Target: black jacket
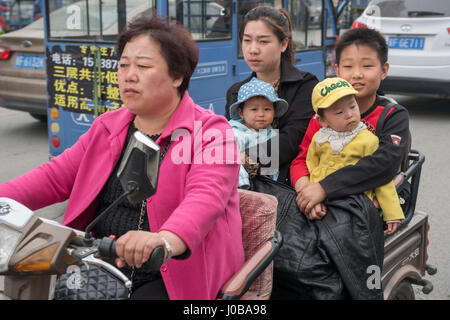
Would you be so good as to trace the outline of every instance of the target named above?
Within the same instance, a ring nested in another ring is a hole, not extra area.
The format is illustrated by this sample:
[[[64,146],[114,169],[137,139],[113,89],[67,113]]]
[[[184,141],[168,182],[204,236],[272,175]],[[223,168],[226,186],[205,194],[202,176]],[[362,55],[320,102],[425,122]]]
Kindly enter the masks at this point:
[[[299,144],[302,140],[309,122],[314,113],[312,108],[311,97],[314,86],[318,83],[318,79],[312,74],[298,69],[283,59],[281,61],[280,84],[277,92],[279,97],[285,99],[289,105],[288,111],[279,119],[277,128],[280,130],[279,141],[280,148],[279,149],[279,176],[278,181],[288,184],[290,184],[290,177],[289,170],[292,160],[297,156]],[[238,92],[241,85],[251,80],[252,77],[257,77],[253,72],[251,76],[243,81],[234,84],[227,90],[227,101],[225,109],[226,113],[226,119],[230,119],[229,109],[231,104],[237,101]]]
[[[271,299],[301,299],[326,300],[349,299],[377,300],[383,298],[381,279],[373,278],[373,268],[377,268],[380,272],[383,265],[384,245],[383,221],[379,211],[365,194],[359,194],[333,200],[326,200],[327,214],[322,220],[308,220],[298,207],[296,201],[296,193],[293,188],[265,177],[258,176],[253,179],[253,191],[275,195],[278,201],[277,214],[277,229],[283,235],[283,244],[274,259],[274,281]]]

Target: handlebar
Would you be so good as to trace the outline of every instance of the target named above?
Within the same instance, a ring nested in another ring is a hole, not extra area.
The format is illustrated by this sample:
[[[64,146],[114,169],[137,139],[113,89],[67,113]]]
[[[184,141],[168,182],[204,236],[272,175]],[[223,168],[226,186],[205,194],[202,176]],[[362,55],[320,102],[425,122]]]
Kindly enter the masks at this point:
[[[408,156],[408,160],[413,162],[408,166],[406,171],[399,173],[396,177],[398,181],[396,185],[397,192],[400,192],[404,188],[407,183],[408,179],[415,177],[416,178],[420,178],[421,169],[423,164],[425,160],[425,156],[420,152],[416,150],[411,149]]]
[[[116,245],[116,239],[105,237],[100,240],[98,247],[98,251],[101,257],[105,259],[113,259],[117,258]],[[153,271],[158,271],[163,264],[164,256],[165,252],[163,246],[157,246],[152,252],[148,261],[150,269]]]
[[[114,275],[123,282],[127,288],[131,288],[132,284],[130,280],[118,269],[109,261],[117,258],[116,245],[116,240],[109,237],[105,237],[101,239],[88,239],[77,237],[71,241],[72,248],[67,248],[67,253],[76,259],[86,264],[91,264],[103,267]],[[151,271],[158,271],[161,267],[163,263],[165,253],[162,246],[157,246],[152,252],[147,262]]]
[[[419,151],[414,149],[411,149],[408,156],[408,161],[411,162],[406,171],[399,174],[402,178],[401,183],[396,187],[398,193],[408,186],[408,180],[411,179],[410,188],[411,186],[410,193],[409,204],[406,212],[405,213],[405,220],[402,221],[398,227],[398,229],[405,228],[403,227],[407,226],[414,216],[416,205],[420,180],[422,166],[425,160],[425,156]]]

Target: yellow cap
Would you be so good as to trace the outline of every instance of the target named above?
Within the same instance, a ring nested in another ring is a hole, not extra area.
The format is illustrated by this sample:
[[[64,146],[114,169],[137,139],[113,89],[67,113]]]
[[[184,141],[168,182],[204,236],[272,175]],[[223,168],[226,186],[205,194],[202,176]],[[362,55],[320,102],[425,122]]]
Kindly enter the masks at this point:
[[[332,105],[338,100],[346,96],[351,95],[355,95],[358,93],[347,81],[343,79],[338,77],[328,78],[318,83],[314,88],[312,94],[312,106],[316,114],[319,108],[324,109],[328,108]]]

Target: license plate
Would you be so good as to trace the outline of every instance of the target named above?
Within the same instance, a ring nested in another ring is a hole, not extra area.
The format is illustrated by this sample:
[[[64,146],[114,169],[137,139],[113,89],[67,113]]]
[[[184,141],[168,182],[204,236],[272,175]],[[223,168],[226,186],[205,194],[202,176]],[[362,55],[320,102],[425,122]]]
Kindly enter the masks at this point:
[[[45,56],[34,55],[24,54],[17,54],[15,60],[15,68],[33,69],[42,70],[45,68]]]
[[[408,49],[423,50],[425,41],[425,37],[389,37],[388,40],[388,47],[394,49]]]

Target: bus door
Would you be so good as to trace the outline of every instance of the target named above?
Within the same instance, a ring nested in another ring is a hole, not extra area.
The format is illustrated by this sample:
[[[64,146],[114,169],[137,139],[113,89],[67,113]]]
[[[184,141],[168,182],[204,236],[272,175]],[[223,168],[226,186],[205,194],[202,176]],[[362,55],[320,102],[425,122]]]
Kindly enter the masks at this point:
[[[76,142],[80,136],[88,130],[96,116],[107,111],[114,110],[121,106],[117,77],[118,62],[115,50],[116,39],[119,32],[128,20],[139,14],[151,15],[155,7],[155,1],[133,0],[45,0],[45,15],[46,29],[45,36],[47,67],[47,95],[50,156],[56,156]]]
[[[233,26],[233,0],[167,0],[167,15],[170,22],[178,22],[183,24],[191,33],[199,48],[199,62],[192,76],[189,88],[189,93],[196,103],[205,108],[213,110],[217,114],[224,114],[224,110],[226,99],[226,91],[229,86],[236,81],[236,53],[235,29]]]
[[[291,16],[293,27],[293,37],[295,56],[295,60],[294,65],[298,68],[316,75],[319,80],[323,79],[325,75],[323,53],[324,39],[323,34],[324,0],[288,0],[287,9]]]
[[[324,34],[324,52],[325,74],[326,77],[330,77],[335,76],[334,66],[336,62],[335,53],[335,45],[339,31],[338,30],[338,24],[337,20],[338,12],[338,1],[324,1]]]

